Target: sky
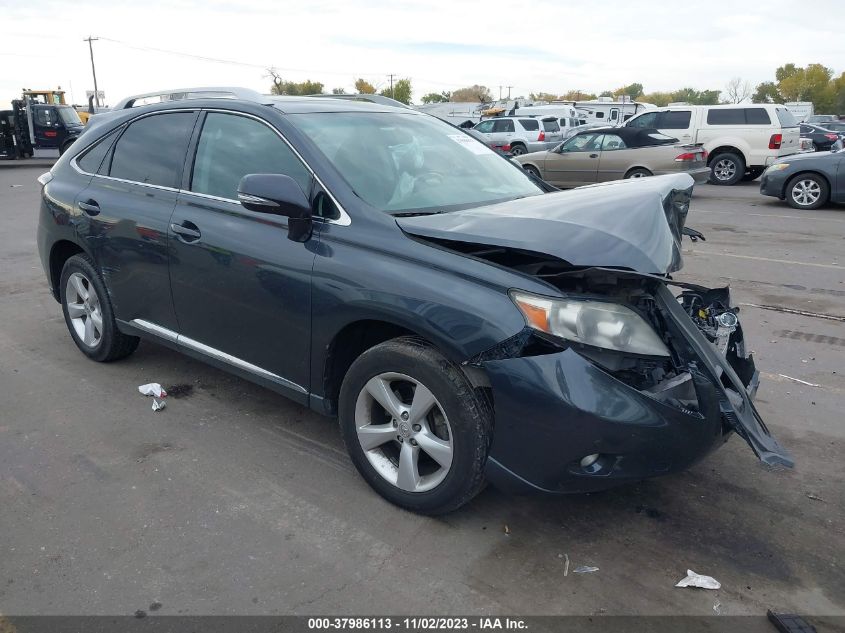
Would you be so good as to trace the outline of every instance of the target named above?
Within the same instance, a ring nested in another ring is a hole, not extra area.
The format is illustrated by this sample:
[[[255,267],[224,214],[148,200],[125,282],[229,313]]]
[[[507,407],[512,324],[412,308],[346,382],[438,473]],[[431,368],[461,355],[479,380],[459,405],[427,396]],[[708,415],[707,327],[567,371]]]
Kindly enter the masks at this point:
[[[774,78],[774,68],[790,61],[800,65],[817,62],[845,72],[845,33],[839,20],[799,20],[795,1],[769,0],[761,11],[758,4],[655,0],[605,0],[600,6],[562,0],[536,0],[524,3],[507,0],[303,0],[131,0],[25,0],[0,0],[4,29],[0,44],[0,110],[24,88],[63,88],[77,105],[86,103],[85,91],[93,88],[87,36],[100,37],[93,43],[98,83],[109,105],[130,94],[194,86],[241,86],[268,93],[267,67],[275,67],[285,80],[310,79],[353,92],[354,79],[361,76],[380,88],[388,85],[388,74],[411,78],[416,102],[427,93],[445,91],[477,83],[490,87],[494,98],[510,89],[513,97],[541,91],[561,94],[571,89],[595,93],[635,82],[643,83],[646,92],[681,88],[720,89],[734,76],[754,84]],[[807,0],[799,12],[805,15],[839,15],[842,0]]]

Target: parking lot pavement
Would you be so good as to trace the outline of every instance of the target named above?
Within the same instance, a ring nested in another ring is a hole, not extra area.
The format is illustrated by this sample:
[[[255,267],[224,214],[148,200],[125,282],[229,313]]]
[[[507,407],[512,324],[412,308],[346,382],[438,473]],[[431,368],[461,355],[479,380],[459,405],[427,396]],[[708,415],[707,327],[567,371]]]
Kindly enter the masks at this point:
[[[348,461],[334,423],[267,391],[149,342],[124,362],[98,365],[83,358],[67,335],[59,306],[49,295],[36,251],[37,169],[0,170],[0,550],[0,614],[132,613],[157,601],[165,614],[332,613],[713,614],[717,602],[723,614],[764,613],[767,608],[819,615],[845,615],[843,538],[845,471],[842,467],[845,397],[845,207],[800,213],[757,193],[757,182],[733,188],[699,186],[687,224],[706,234],[707,242],[686,243],[684,280],[733,286],[743,320],[763,378],[757,403],[770,428],[797,458],[795,470],[767,472],[738,437],[686,473],[599,494],[565,497],[509,497],[490,488],[463,510],[435,520],[397,510],[370,491]],[[168,409],[154,414],[136,386],[151,381],[192,387],[190,395],[168,399]],[[689,568],[721,581],[721,591],[673,588]],[[572,574],[582,564],[600,568],[593,574]]]

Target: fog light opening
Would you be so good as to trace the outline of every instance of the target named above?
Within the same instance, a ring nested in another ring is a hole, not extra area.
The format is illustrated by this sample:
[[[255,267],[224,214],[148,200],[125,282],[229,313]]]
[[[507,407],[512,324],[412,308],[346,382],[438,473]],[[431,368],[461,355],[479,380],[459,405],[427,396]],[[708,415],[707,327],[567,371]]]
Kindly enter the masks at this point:
[[[592,454],[584,457],[580,460],[580,465],[583,470],[589,470],[598,460],[601,454]]]

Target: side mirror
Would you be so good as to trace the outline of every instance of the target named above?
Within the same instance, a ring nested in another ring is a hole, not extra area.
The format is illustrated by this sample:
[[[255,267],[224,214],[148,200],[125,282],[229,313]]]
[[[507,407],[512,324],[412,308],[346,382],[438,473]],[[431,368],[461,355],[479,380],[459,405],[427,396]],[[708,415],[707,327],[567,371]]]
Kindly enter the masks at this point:
[[[241,179],[238,188],[238,200],[243,207],[251,211],[284,216],[288,218],[288,238],[294,241],[303,242],[310,238],[312,226],[312,214],[309,200],[297,182],[289,176],[278,174],[248,174]]]

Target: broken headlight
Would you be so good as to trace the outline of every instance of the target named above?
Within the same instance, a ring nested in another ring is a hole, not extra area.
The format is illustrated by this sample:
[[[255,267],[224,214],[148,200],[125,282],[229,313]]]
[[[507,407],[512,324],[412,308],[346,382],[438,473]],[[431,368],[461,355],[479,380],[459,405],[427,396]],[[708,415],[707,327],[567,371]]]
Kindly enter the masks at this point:
[[[519,291],[513,291],[510,296],[524,316],[529,326],[543,332],[566,340],[606,349],[637,354],[656,356],[670,356],[669,350],[650,325],[634,311],[623,305],[607,302],[590,300],[554,299]]]

